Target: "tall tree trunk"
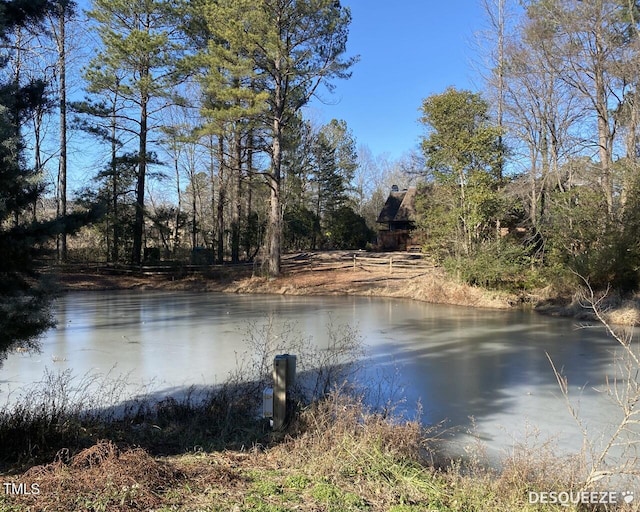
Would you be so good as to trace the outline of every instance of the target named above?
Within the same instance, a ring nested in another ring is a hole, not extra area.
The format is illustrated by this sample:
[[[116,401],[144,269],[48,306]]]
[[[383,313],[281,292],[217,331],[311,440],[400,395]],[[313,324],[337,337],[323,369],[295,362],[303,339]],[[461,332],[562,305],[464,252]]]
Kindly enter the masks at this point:
[[[538,209],[538,202],[537,171],[537,165],[534,146],[530,144],[529,149],[530,159],[531,165],[529,171],[529,187],[530,185],[529,194],[529,217],[534,228],[537,230],[539,226]]]
[[[624,215],[628,200],[632,192],[636,179],[638,161],[637,150],[639,118],[638,104],[639,96],[638,88],[636,87],[635,91],[629,95],[629,118],[627,122],[627,134],[625,138],[626,154],[628,165],[624,172],[623,183],[620,195],[621,216]]]
[[[620,195],[620,208],[621,206],[620,218],[624,218],[626,212],[627,202],[637,181],[638,165],[638,129],[640,121],[639,103],[640,99],[640,83],[637,78],[638,69],[636,68],[632,74],[633,90],[629,95],[628,99],[629,105],[629,118],[627,122],[627,135],[625,139],[626,149],[626,155],[628,162],[628,167],[624,172],[622,188]],[[629,14],[631,23],[634,28],[634,35],[637,40],[638,34],[636,11],[634,8],[629,8]],[[630,1],[629,6],[633,6]]]
[[[191,196],[192,202],[191,237],[192,260],[195,264],[195,250],[198,245],[197,228],[197,195],[195,187],[195,179],[192,179],[192,192]],[[192,176],[195,177],[195,174]]]
[[[268,243],[268,273],[272,276],[278,276],[281,271],[281,235],[282,231],[281,200],[281,171],[282,155],[281,151],[282,133],[282,128],[280,120],[277,116],[274,120],[274,131],[272,145],[272,166],[270,175],[268,177],[268,182],[270,189],[270,199]]]
[[[67,214],[67,110],[66,61],[66,7],[61,3],[59,10],[59,29],[57,45],[58,47],[58,70],[60,77],[59,89],[60,107],[60,117],[59,121],[60,139],[60,150],[58,176],[60,207],[60,215],[65,218]],[[58,259],[61,263],[67,261],[67,238],[66,227],[64,224],[61,232],[58,238]]]
[[[118,150],[116,135],[117,137],[117,98],[114,98],[111,114],[111,163],[112,197],[113,231],[113,235],[111,252],[112,260],[115,263],[119,261],[120,227],[118,201],[118,187],[119,181],[118,177],[117,156],[117,148]]]
[[[22,51],[22,33],[20,29],[15,29],[15,49],[16,47],[13,75],[14,86],[16,92],[20,90],[21,84]],[[18,144],[21,139],[20,109],[16,106],[13,113],[14,133],[16,144]],[[20,213],[16,208],[13,213],[13,223],[15,227],[18,227],[20,222]],[[18,147],[15,148],[17,153]]]
[[[501,131],[498,138],[499,148],[500,153],[498,163],[498,180],[499,186],[502,186],[505,161],[505,157],[503,147],[504,144],[502,132],[504,128],[504,114],[505,92],[505,0],[498,0],[498,96],[497,119],[497,124]]]
[[[144,223],[145,187],[147,160],[148,109],[148,99],[144,94],[141,99],[140,122],[139,145],[139,156],[136,195],[135,220],[133,238],[133,246],[132,263],[137,264],[141,264],[143,243]]]
[[[216,215],[215,184],[215,159],[216,161],[214,146],[214,138],[211,134],[209,138],[208,148],[209,152],[209,170],[210,184],[211,218],[211,222],[213,237],[215,239]],[[214,249],[212,239],[211,244],[212,254]]]
[[[506,91],[505,68],[505,35],[506,31],[505,0],[484,0],[484,9],[489,19],[491,25],[491,29],[495,31],[496,43],[495,54],[492,58],[494,67],[495,79],[494,85],[496,89],[497,95],[496,115],[497,126],[502,130],[504,126],[505,95]],[[503,144],[503,137],[502,133],[498,137],[498,142],[501,149],[498,158],[496,173],[499,185],[502,185],[504,171],[505,159],[504,151],[502,150]]]
[[[198,205],[197,202],[198,197],[197,182],[197,174],[195,165],[190,165],[189,173],[191,186],[191,262],[196,264],[196,253],[195,251],[198,246],[198,222],[197,209]],[[214,173],[213,165],[212,161],[210,171],[212,177]],[[211,193],[213,198],[213,178],[211,179]],[[212,208],[213,206],[213,199],[212,200]]]
[[[605,84],[604,72],[602,63],[598,62],[595,71],[596,105],[598,132],[598,141],[601,171],[601,184],[607,205],[607,211],[610,219],[612,219],[614,214],[613,193],[613,187],[611,177],[612,151],[612,138],[610,129],[609,114]]]
[[[224,139],[221,135],[218,140],[219,164],[219,171],[218,176],[219,182],[217,212],[216,220],[217,230],[217,262],[220,264],[224,263],[224,208],[226,200],[225,171],[224,144]]]
[[[236,174],[234,182],[235,186],[234,203],[232,210],[231,233],[231,255],[232,263],[239,263],[240,259],[240,224],[242,204],[241,203],[243,175],[242,170],[242,148],[241,131],[237,122],[234,137],[234,166]]]
[[[282,226],[281,197],[281,178],[282,156],[283,126],[283,118],[285,107],[283,84],[284,78],[281,73],[281,59],[279,55],[275,60],[274,72],[275,74],[273,131],[272,138],[272,154],[271,171],[267,177],[270,190],[270,200],[268,242],[268,272],[270,276],[278,276],[281,272],[281,248]]]
[[[177,206],[174,218],[175,223],[171,239],[171,244],[174,256],[180,244],[180,221],[182,206],[182,199],[180,177],[179,157],[180,153],[178,149],[178,141],[176,136],[172,141],[172,144],[174,148],[174,170],[176,178]]]
[[[33,113],[34,119],[34,151],[35,167],[38,173],[41,173],[43,169],[42,158],[42,120],[44,112],[42,107],[37,107]],[[37,220],[37,204],[38,198],[36,197],[33,202],[32,209],[32,218],[35,223]]]
[[[246,166],[247,172],[246,201],[246,229],[250,231],[252,220],[252,201],[253,161],[253,151],[254,139],[253,132],[251,129],[248,134],[247,147],[248,145],[247,162]],[[246,257],[251,260],[252,259],[251,252],[252,249],[251,244],[251,238],[248,233],[246,233],[245,240],[245,247]],[[260,245],[260,240],[258,236],[257,242],[258,248]]]

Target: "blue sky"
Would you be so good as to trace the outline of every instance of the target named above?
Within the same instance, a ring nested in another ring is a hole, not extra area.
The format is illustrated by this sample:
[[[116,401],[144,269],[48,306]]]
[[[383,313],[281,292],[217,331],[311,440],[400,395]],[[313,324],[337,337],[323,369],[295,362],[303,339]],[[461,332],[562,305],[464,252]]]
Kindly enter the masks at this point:
[[[418,121],[420,105],[423,99],[432,94],[442,92],[449,86],[476,90],[479,79],[473,63],[476,56],[473,47],[474,35],[486,25],[480,0],[398,0],[394,3],[381,0],[342,0],[342,4],[351,8],[352,16],[347,51],[347,56],[360,55],[360,61],[353,67],[351,79],[335,81],[336,88],[333,94],[320,90],[324,102],[314,99],[305,113],[315,122],[326,123],[333,118],[344,119],[356,138],[357,144],[367,145],[374,155],[396,159],[417,146],[424,129]],[[84,186],[95,171],[95,166],[90,166],[76,180]],[[81,8],[89,8],[90,0],[77,0]],[[79,151],[84,154],[86,146]]]
[[[328,105],[315,99],[308,114],[324,123],[334,118],[344,119],[356,137],[358,144],[366,144],[375,155],[387,154],[392,158],[397,158],[417,145],[424,130],[418,121],[420,105],[423,99],[432,94],[441,92],[449,86],[476,90],[480,81],[474,68],[475,52],[473,48],[474,34],[482,29],[485,22],[480,0],[397,0],[393,2],[378,0],[343,0],[343,5],[351,7],[352,19],[348,44],[348,55],[360,55],[360,62],[354,66],[351,79],[335,82],[336,88],[333,94],[321,93]]]

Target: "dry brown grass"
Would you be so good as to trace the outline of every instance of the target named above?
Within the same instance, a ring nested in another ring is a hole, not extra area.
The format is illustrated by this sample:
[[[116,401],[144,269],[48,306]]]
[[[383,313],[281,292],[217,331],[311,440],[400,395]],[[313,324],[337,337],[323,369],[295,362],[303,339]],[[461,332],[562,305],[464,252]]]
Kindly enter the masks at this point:
[[[385,296],[407,298],[433,303],[499,309],[509,308],[518,300],[515,296],[507,293],[487,290],[451,280],[442,272],[435,271],[427,275],[418,276],[409,280],[402,286],[387,286]]]
[[[123,449],[108,441],[102,441],[70,458],[62,451],[52,463],[35,467],[20,475],[5,477],[5,481],[39,484],[40,494],[27,496],[0,496],[0,510],[7,511],[158,511],[321,512],[439,512],[492,510],[498,512],[556,510],[575,510],[560,506],[544,506],[528,503],[528,490],[569,490],[578,487],[583,469],[578,461],[557,458],[553,442],[538,443],[537,438],[525,445],[517,446],[503,461],[502,471],[492,470],[482,465],[481,457],[470,463],[453,462],[445,467],[436,467],[428,461],[435,439],[416,422],[390,420],[367,410],[359,400],[336,392],[300,412],[291,430],[268,447],[254,446],[247,451],[199,452],[169,457],[152,457],[142,449]],[[606,510],[638,511],[638,507],[629,506]]]
[[[632,299],[623,300],[619,305],[611,308],[605,314],[605,318],[609,323],[618,325],[635,326],[640,326],[640,297],[636,297]]]
[[[154,458],[142,449],[121,450],[110,441],[100,441],[67,460],[64,450],[52,463],[31,468],[22,475],[19,480],[38,484],[39,494],[13,496],[15,505],[36,510],[64,511],[83,510],[106,510],[113,511],[152,510],[162,504],[161,494],[167,489],[175,485],[183,478],[183,474],[170,464]]]
[[[603,320],[613,325],[626,326],[640,326],[640,296],[636,295],[632,297],[623,297],[618,293],[608,290],[604,290],[596,293],[595,299],[599,301],[600,312]],[[547,308],[541,308],[542,311],[555,315],[575,318],[580,320],[595,321],[599,321],[591,305],[584,301],[584,291],[577,291],[566,305],[552,305]]]
[[[389,421],[381,415],[371,412],[358,400],[334,391],[322,400],[314,403],[308,408],[300,413],[286,443],[274,447],[273,452],[277,454],[284,450],[292,453],[292,459],[303,465],[310,460],[318,460],[321,465],[326,462],[343,464],[344,460],[341,456],[347,454],[344,439],[350,439],[349,454],[354,455],[354,448],[367,451],[371,446],[378,445],[388,454],[394,457],[412,459],[417,462],[424,462],[418,457],[421,452],[428,447],[428,440],[425,436],[425,431],[418,421]]]
[[[356,510],[385,511],[400,503],[417,506],[427,502],[432,494],[441,492],[432,480],[434,473],[422,464],[427,442],[423,430],[417,422],[394,423],[367,411],[361,401],[333,392],[326,399],[316,403],[301,413],[294,427],[285,437],[266,450],[256,446],[248,452],[196,453],[179,457],[154,458],[142,449],[120,449],[111,441],[102,441],[70,458],[62,451],[52,463],[35,467],[8,481],[37,483],[41,494],[0,498],[0,510],[40,510],[44,511],[105,510],[122,512],[144,510],[262,510],[339,511]]]

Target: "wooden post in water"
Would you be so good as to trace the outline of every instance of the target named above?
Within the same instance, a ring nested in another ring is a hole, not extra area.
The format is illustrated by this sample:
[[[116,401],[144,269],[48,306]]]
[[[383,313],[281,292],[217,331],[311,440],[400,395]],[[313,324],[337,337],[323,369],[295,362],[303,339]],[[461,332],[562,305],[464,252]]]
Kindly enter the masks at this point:
[[[278,431],[285,426],[289,418],[289,393],[295,381],[296,363],[296,355],[283,354],[275,356],[274,360],[273,377],[273,428]]]

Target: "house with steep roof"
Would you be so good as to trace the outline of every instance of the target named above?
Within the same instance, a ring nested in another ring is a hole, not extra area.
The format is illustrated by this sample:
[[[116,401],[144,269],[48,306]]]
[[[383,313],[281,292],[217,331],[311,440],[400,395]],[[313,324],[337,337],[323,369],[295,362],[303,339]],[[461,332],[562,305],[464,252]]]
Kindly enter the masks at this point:
[[[415,228],[415,209],[416,187],[411,187],[402,191],[394,185],[378,217],[377,222],[380,225],[378,233],[378,249],[384,251],[406,251],[412,249],[414,245],[412,238],[411,233]]]

